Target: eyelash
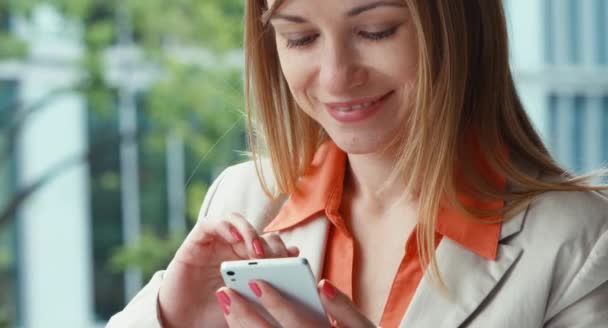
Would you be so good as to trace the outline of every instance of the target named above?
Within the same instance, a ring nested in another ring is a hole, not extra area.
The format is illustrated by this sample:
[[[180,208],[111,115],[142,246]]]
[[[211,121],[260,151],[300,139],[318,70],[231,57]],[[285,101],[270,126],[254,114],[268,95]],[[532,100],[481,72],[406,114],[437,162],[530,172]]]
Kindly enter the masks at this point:
[[[399,25],[383,31],[377,32],[373,32],[359,31],[358,35],[363,37],[371,41],[379,41],[393,36],[396,32]],[[316,34],[307,36],[297,39],[286,39],[286,48],[299,48],[304,47],[310,44],[320,35]]]

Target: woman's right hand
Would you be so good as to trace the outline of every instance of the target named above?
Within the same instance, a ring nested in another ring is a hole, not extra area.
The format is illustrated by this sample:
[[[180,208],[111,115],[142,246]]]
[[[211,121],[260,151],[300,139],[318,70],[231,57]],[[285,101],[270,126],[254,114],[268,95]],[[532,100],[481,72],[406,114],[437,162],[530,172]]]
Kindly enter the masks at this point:
[[[236,213],[227,218],[204,218],[199,220],[179,248],[164,274],[159,293],[159,314],[167,327],[219,327],[226,326],[223,311],[216,300],[215,291],[224,285],[220,272],[220,266],[223,261],[296,256],[300,253],[296,247],[287,248],[278,234],[271,234],[259,235],[247,220],[240,215]]]

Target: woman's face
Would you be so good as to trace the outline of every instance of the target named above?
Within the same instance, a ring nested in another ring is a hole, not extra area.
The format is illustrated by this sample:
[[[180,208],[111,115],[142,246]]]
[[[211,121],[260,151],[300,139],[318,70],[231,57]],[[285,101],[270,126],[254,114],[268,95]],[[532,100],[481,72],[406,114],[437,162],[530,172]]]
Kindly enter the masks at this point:
[[[340,148],[352,154],[372,153],[378,151],[406,129],[405,121],[411,107],[417,68],[417,48],[414,27],[410,20],[409,12],[403,0],[286,0],[270,19],[276,35],[276,44],[283,73],[294,97],[299,106],[323,127]],[[270,6],[277,0],[268,0]]]

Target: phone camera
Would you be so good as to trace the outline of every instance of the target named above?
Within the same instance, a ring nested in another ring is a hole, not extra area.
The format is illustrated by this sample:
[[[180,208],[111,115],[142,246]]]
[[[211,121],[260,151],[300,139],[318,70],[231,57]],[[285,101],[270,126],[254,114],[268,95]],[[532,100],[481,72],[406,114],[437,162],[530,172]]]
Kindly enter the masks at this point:
[[[232,271],[227,271],[227,275],[232,276],[234,276],[236,274]]]

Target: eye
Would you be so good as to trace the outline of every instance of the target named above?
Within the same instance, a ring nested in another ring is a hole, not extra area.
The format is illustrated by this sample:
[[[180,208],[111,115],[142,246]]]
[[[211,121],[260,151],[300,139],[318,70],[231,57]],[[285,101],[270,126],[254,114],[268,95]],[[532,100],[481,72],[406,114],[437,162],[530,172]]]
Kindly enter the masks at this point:
[[[377,32],[358,31],[358,34],[363,37],[373,41],[376,41],[387,38],[395,34],[399,26],[395,26],[385,30]]]
[[[390,37],[395,34],[400,25],[398,25],[382,31],[376,32],[370,32],[361,30],[356,33],[365,38],[374,41],[378,41]],[[311,44],[318,38],[319,34],[312,34],[297,38],[286,38],[286,48],[302,48],[307,46]]]
[[[300,38],[292,39],[287,38],[286,41],[286,47],[289,48],[304,47],[312,43],[319,35],[320,34],[314,34],[306,36]]]

